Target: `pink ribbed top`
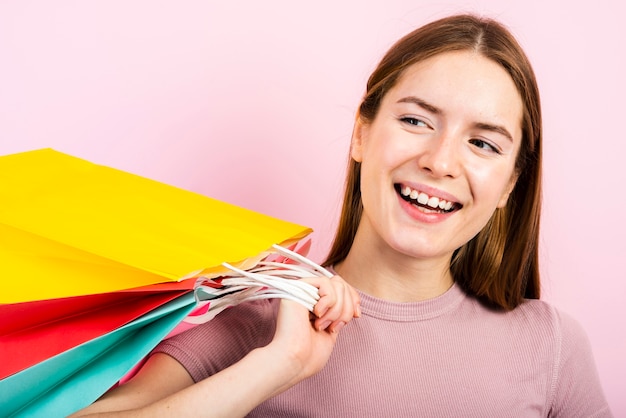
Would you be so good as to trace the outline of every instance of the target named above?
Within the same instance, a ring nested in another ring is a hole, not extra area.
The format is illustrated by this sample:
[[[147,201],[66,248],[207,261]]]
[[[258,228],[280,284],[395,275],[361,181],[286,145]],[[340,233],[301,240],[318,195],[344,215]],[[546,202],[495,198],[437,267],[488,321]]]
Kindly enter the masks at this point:
[[[361,293],[362,317],[351,321],[341,332],[331,357],[322,371],[256,408],[249,416],[256,417],[578,417],[612,417],[602,391],[587,337],[577,322],[542,301],[530,300],[509,313],[489,310],[455,285],[444,294],[434,299],[411,303],[388,302]],[[257,301],[229,309],[210,322],[161,343],[155,351],[166,353],[179,360],[197,382],[237,361],[253,348],[268,344],[274,333],[277,301]]]

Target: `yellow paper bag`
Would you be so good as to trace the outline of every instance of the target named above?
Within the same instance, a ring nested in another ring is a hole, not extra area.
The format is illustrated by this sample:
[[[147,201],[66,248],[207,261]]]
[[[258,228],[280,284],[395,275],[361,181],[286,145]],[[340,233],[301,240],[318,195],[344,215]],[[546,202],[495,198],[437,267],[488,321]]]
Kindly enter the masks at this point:
[[[44,149],[0,157],[0,303],[11,303],[108,292],[188,278],[200,272],[207,273],[219,268],[222,262],[241,265],[245,260],[260,256],[274,244],[288,245],[301,239],[312,231],[308,228],[274,218],[188,191],[112,168],[99,165],[49,149]]]

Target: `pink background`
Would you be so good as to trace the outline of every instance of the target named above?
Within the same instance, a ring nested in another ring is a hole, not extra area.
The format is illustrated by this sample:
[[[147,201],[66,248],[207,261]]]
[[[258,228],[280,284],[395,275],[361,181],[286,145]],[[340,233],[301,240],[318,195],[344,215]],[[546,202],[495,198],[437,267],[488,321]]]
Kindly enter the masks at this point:
[[[337,216],[353,116],[368,75],[390,43],[416,26],[453,12],[472,11],[497,17],[513,30],[533,61],[542,93],[545,122],[545,214],[542,235],[544,297],[577,318],[589,332],[605,391],[616,416],[626,416],[626,330],[623,305],[626,294],[624,164],[626,139],[621,126],[625,118],[624,9],[607,0],[595,0],[590,8],[583,2],[532,0],[506,3],[500,0],[449,1],[389,0],[320,1],[300,6],[291,1],[74,1],[0,0],[0,154],[50,147],[315,228],[313,258],[321,259],[330,241]]]

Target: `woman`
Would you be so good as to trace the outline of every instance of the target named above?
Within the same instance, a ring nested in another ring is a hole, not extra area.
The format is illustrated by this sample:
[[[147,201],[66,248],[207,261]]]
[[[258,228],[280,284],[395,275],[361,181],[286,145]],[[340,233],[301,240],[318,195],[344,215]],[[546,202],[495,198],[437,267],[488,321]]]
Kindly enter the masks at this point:
[[[257,301],[228,310],[214,320],[162,343],[135,379],[108,394],[81,413],[112,411],[111,415],[272,416],[530,416],[598,417],[611,416],[599,383],[587,337],[576,322],[540,301],[537,251],[541,194],[541,113],[535,77],[526,56],[509,32],[495,21],[462,14],[435,21],[407,35],[390,49],[370,78],[354,127],[348,180],[340,226],[326,264],[338,274],[332,279],[310,279],[322,295],[312,323],[306,310],[290,301]]]

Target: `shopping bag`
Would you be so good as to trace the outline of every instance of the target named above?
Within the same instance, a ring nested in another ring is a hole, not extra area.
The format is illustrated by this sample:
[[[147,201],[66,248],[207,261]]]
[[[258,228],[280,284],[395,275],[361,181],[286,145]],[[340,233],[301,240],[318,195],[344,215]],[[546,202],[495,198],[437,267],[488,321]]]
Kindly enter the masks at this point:
[[[258,281],[247,276],[220,278],[230,269],[250,269],[265,260],[274,244],[292,245],[310,233],[310,229],[125,172],[46,149],[0,157],[0,356],[0,408],[2,414],[24,416],[57,416],[72,412],[92,402],[144,358],[162,338],[180,327],[181,321],[201,305],[210,306],[202,315],[193,317],[197,323],[209,320],[220,310],[247,299],[274,297],[294,297],[311,309],[315,302],[310,289],[286,289],[283,284],[269,276]]]
[[[141,300],[128,298],[127,293],[141,295],[147,299],[155,295],[165,294],[169,291],[183,291],[181,295],[134,320],[105,334],[42,361],[8,377],[0,380],[0,410],[11,416],[43,417],[64,416],[88,405],[95,400],[120,379],[130,378],[158,342],[176,332],[185,320],[191,326],[209,321],[222,310],[248,300],[279,297],[295,300],[311,310],[319,297],[316,287],[297,279],[305,277],[322,276],[331,277],[332,273],[311,261],[288,249],[273,246],[281,257],[268,256],[246,271],[224,263],[231,272],[212,279],[204,277],[191,292],[179,283],[168,283],[151,285],[146,288],[115,292],[129,300],[145,305]],[[72,332],[72,326],[91,328],[91,320],[101,329],[102,316],[121,317],[114,311],[118,306],[104,303],[110,308],[93,313],[91,319],[88,311],[74,322],[65,317],[62,325],[41,335],[53,338],[60,328],[66,327],[65,331]],[[56,299],[15,305],[39,311],[38,307],[50,304],[58,305],[67,313],[66,305],[68,299]],[[73,311],[89,302],[96,303],[106,301],[110,294],[70,298],[82,302],[72,306]],[[290,257],[289,261],[279,259],[285,254]],[[45,324],[40,327],[44,332],[47,328]],[[112,322],[108,318],[104,323]]]
[[[163,339],[195,306],[195,298],[193,293],[187,293],[159,307],[124,326],[48,359],[0,381],[0,405],[2,416],[37,417],[64,417],[92,403],[119,380]]]
[[[177,281],[214,270],[222,271],[221,263],[225,261],[241,265],[248,261],[255,262],[273,244],[291,244],[311,233],[309,228],[281,220],[198,194],[112,168],[96,164],[49,149],[44,149],[0,157],[0,225],[13,230],[11,240],[0,240],[0,303],[13,303],[109,292],[169,281]]]
[[[137,289],[108,293],[12,304],[0,305],[0,360],[0,380],[72,348],[115,330],[168,302],[192,291],[177,283],[178,288],[168,289],[155,285]]]

